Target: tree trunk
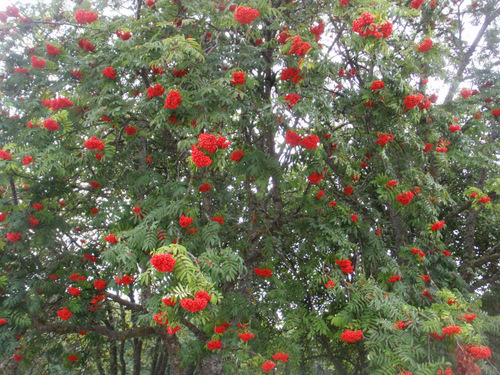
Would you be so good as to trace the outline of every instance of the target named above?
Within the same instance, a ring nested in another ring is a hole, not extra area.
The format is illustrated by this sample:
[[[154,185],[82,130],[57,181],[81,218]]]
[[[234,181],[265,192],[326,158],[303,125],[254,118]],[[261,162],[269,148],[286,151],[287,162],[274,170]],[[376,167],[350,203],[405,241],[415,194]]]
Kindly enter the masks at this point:
[[[198,370],[197,373],[201,375],[221,375],[222,373],[222,359],[219,357],[214,355],[203,359],[200,363],[197,370]]]
[[[140,375],[141,371],[141,360],[142,346],[143,342],[137,338],[134,338],[133,342],[134,350],[133,359],[134,363],[133,374],[136,375]]]
[[[330,345],[330,341],[326,336],[322,336],[319,341],[322,345],[323,347],[326,351],[331,362],[334,366],[336,371],[340,375],[347,375],[347,373],[340,359],[334,355],[331,349]]]
[[[153,354],[152,357],[152,363],[150,375],[155,375],[156,373],[156,369],[158,364],[159,356],[159,349],[161,342],[160,338],[157,338],[154,348]]]
[[[121,375],[126,375],[126,365],[124,357],[125,351],[125,345],[126,341],[124,339],[120,344],[119,358],[120,362],[120,371]]]
[[[462,263],[460,266],[460,274],[468,284],[473,281],[474,271],[471,267],[473,261],[476,257],[475,240],[475,233],[477,221],[482,208],[482,207],[477,210],[472,208],[466,213],[466,226],[464,242],[464,254],[462,258]],[[478,188],[483,189],[486,178],[486,169],[482,168],[479,173]]]
[[[181,359],[179,355],[181,345],[176,335],[170,335],[165,331],[164,327],[157,327],[156,332],[162,337],[166,353],[166,357],[165,361],[170,364],[170,370],[172,375],[187,375],[187,371],[181,367]],[[163,370],[163,373],[158,371],[156,372],[163,375],[165,370]]]
[[[160,355],[158,364],[156,367],[156,371],[155,375],[164,375],[167,367],[168,365],[168,353],[164,350],[163,350]]]
[[[110,345],[110,363],[109,374],[112,375],[118,375],[118,371],[117,354],[117,345],[115,341],[111,341],[109,345]]]

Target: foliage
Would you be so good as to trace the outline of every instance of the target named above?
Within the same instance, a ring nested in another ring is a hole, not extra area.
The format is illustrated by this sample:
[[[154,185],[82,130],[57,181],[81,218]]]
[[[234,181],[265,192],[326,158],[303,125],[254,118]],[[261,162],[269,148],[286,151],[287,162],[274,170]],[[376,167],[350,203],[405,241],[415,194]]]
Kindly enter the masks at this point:
[[[384,0],[254,0],[232,3],[195,0],[77,1],[73,4],[56,0],[36,5],[20,4],[0,13],[0,98],[0,219],[3,224],[0,242],[0,320],[0,372],[74,374],[261,374],[273,360],[276,374],[397,374],[434,375],[450,366],[456,374],[498,374],[499,314],[499,181],[498,45],[500,6],[495,0],[388,1]],[[150,260],[163,253],[175,260],[172,272],[161,272]],[[472,346],[491,347],[493,358],[474,359],[468,350]],[[363,333],[360,341],[347,342],[340,337],[347,330]],[[220,339],[223,349],[208,350],[207,342]],[[66,307],[73,315],[64,322],[56,313]],[[289,354],[287,362],[272,359],[277,353]],[[104,291],[95,288],[97,279],[107,282]],[[460,327],[460,333],[445,334],[447,327]],[[72,296],[67,287],[79,288],[81,294]],[[239,335],[247,333],[255,336],[246,343]]]

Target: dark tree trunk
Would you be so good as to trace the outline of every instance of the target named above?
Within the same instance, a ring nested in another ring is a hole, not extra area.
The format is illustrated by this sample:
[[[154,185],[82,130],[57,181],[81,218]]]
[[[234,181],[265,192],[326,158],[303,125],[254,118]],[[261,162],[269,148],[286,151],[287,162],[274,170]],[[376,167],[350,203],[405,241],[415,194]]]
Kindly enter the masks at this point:
[[[330,345],[330,341],[327,337],[323,336],[319,340],[323,347],[326,351],[331,362],[334,366],[336,371],[340,375],[347,375],[347,373],[339,357],[335,356],[332,351]]]
[[[142,348],[143,342],[137,338],[134,338],[133,342],[134,350],[134,354],[133,359],[134,363],[133,374],[136,375],[140,375],[141,373],[141,358]]]
[[[111,341],[113,342],[110,342],[110,363],[109,374],[112,375],[118,375],[118,371],[117,354],[117,345],[115,341]]]
[[[125,351],[125,345],[126,341],[124,339],[120,344],[119,358],[120,362],[120,371],[121,375],[126,375],[126,365],[124,357]]]
[[[160,356],[159,361],[155,375],[164,375],[168,365],[168,353],[164,350],[163,350]]]
[[[161,342],[160,338],[157,338],[154,348],[152,359],[151,375],[155,375],[156,373],[156,369],[158,364],[159,356],[159,348],[161,344]]]

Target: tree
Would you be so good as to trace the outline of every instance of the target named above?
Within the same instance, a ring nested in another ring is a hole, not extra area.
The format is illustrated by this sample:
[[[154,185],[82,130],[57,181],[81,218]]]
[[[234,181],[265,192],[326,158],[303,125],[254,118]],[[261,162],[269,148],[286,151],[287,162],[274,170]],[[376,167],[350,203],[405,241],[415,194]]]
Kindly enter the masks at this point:
[[[500,5],[494,0],[470,1],[260,0],[232,3],[195,0],[77,1],[74,6],[55,0],[43,4],[11,6],[0,14],[2,59],[0,87],[2,95],[0,170],[2,236],[0,258],[0,367],[5,373],[172,374],[275,373],[298,374],[498,374],[498,363],[489,358],[498,346],[499,226],[499,159],[498,45]]]

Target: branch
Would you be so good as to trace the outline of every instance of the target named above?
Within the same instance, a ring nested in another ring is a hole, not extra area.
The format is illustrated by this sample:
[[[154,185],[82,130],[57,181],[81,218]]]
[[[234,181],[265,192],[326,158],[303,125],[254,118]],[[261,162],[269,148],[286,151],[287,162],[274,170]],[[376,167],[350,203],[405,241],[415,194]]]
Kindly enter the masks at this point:
[[[500,258],[500,253],[495,253],[480,258],[473,262],[471,266],[471,267],[476,268],[481,266],[487,263],[495,260],[499,258]],[[492,250],[500,246],[500,244],[498,244],[492,248]]]
[[[139,304],[137,304],[133,302],[128,301],[116,295],[108,293],[107,297],[116,302],[126,307],[130,310],[135,311],[139,311],[148,312],[148,310],[143,306]]]
[[[302,359],[305,361],[317,358],[328,357],[328,355],[326,354],[318,354],[320,355],[315,355],[304,358]]]
[[[91,325],[76,326],[68,325],[64,323],[53,323],[51,324],[43,325],[36,328],[42,332],[48,333],[63,334],[77,333],[81,331],[90,331],[95,332],[107,337],[111,341],[119,341],[131,338],[149,336],[156,333],[154,327],[142,327],[121,331],[115,331],[104,326],[95,324]]]
[[[419,311],[417,311],[418,314],[425,318],[429,320],[433,320],[427,316],[426,315]]]
[[[137,0],[137,5],[136,12],[135,17],[136,15],[136,20],[139,20],[141,15],[141,12],[142,0]]]
[[[14,181],[12,177],[10,179],[10,184],[12,192],[12,196],[14,205],[16,206],[18,205],[18,201],[17,194]]]
[[[452,218],[471,207],[472,202],[470,201],[464,204],[444,217],[444,221],[447,222]]]
[[[500,280],[500,274],[496,274],[498,275],[488,278],[484,278],[477,281],[471,284],[471,289],[474,290],[486,285],[489,284],[495,283],[495,282]]]
[[[182,318],[181,323],[185,326],[192,332],[196,335],[198,339],[204,342],[205,342],[209,341],[209,337],[206,333],[199,329],[192,323]]]
[[[67,22],[63,22],[43,21],[35,21],[29,20],[31,21],[23,25],[36,24],[44,24],[62,26],[62,25],[71,26],[77,28],[77,27],[86,28],[90,28],[90,27],[95,30],[97,28],[93,26],[88,26],[80,24],[75,24]],[[97,30],[104,31],[108,31],[104,29],[99,29]]]
[[[465,54],[457,71],[456,77],[453,81],[444,101],[444,105],[445,104],[450,101],[458,85],[460,79],[461,79],[466,68],[469,64],[472,56],[488,27],[500,14],[500,8],[486,16],[485,20],[475,39]]]

